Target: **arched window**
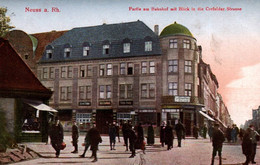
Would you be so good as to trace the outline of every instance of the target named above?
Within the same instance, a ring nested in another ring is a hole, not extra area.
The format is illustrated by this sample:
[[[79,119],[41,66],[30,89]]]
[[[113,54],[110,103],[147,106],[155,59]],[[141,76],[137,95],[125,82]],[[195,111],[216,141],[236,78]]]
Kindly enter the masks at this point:
[[[109,54],[110,50],[110,44],[108,40],[107,40],[103,42],[103,53],[101,54],[105,55]]]
[[[90,52],[90,43],[88,42],[84,42],[82,46],[83,46],[83,56],[88,56]]]
[[[145,46],[145,52],[153,51],[152,50],[152,38],[150,36],[146,36],[148,37],[145,37],[144,41],[145,39],[145,44],[144,42]]]
[[[71,52],[72,48],[70,47],[73,47],[69,44],[65,44],[64,47],[64,57],[67,58],[71,57]]]
[[[46,47],[46,58],[48,59],[52,59],[53,57],[53,48],[54,50],[53,46],[49,45]]]
[[[131,46],[131,42],[130,39],[127,38],[123,40],[123,53],[130,53]]]

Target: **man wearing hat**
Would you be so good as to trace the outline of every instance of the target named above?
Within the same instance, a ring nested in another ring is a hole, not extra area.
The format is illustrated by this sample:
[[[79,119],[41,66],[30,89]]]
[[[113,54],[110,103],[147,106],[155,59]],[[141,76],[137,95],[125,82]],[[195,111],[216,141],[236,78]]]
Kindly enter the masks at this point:
[[[55,117],[55,121],[53,125],[51,127],[50,136],[52,147],[55,149],[56,153],[56,157],[59,157],[61,148],[61,145],[63,141],[64,137],[63,132],[63,128],[58,118],[59,117]]]
[[[212,134],[212,144],[213,148],[212,159],[211,165],[214,165],[214,159],[218,151],[219,159],[219,165],[222,165],[222,156],[221,158],[222,150],[223,142],[225,141],[225,137],[223,132],[220,130],[219,126],[220,125],[216,123],[215,122],[214,127]]]
[[[242,149],[243,153],[246,157],[246,163],[245,161],[244,165],[248,165],[251,161],[253,163],[251,164],[256,164],[255,160],[254,160],[255,158],[257,142],[259,139],[259,135],[254,129],[254,125],[250,125],[248,129],[247,129],[243,138],[242,145]]]

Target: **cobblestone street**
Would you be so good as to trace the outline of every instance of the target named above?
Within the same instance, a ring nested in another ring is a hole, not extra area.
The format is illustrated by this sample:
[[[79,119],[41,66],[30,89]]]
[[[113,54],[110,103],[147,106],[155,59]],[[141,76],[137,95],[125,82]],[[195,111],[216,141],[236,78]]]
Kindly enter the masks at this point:
[[[81,135],[79,141],[79,154],[72,154],[73,149],[70,136],[65,136],[65,141],[67,145],[65,149],[61,151],[61,154],[59,158],[55,158],[55,152],[51,145],[47,145],[43,143],[27,143],[27,146],[32,149],[39,153],[42,157],[38,159],[16,163],[15,164],[19,165],[26,164],[24,165],[41,164],[85,164],[108,165],[209,165],[211,160],[212,147],[209,139],[197,139],[189,138],[184,140],[181,148],[176,147],[177,140],[175,138],[174,143],[174,147],[171,151],[167,151],[166,147],[161,147],[158,138],[156,138],[156,142],[154,146],[148,146],[145,154],[142,153],[141,150],[137,150],[137,156],[134,158],[129,158],[130,152],[125,152],[125,146],[123,146],[123,139],[121,136],[121,142],[116,144],[116,150],[110,150],[109,144],[109,140],[107,136],[102,136],[103,141],[99,147],[98,156],[98,162],[92,163],[90,158],[91,152],[87,150],[86,158],[79,158],[79,155],[82,154],[84,148],[80,145],[83,143],[84,137],[85,136]],[[231,144],[225,143],[223,147],[223,165],[237,165],[241,164],[245,161],[245,157],[242,153],[241,144]],[[260,165],[260,149],[258,145],[256,158],[256,162]],[[216,157],[215,164],[218,164],[218,157]]]

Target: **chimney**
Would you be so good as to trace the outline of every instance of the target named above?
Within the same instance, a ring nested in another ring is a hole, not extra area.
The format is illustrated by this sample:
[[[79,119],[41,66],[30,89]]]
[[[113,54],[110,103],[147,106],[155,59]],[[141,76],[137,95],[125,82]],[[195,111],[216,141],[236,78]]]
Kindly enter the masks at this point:
[[[202,58],[202,46],[200,45],[199,44],[198,49],[200,58]]]
[[[159,33],[159,25],[155,25],[154,28],[154,32],[158,37]]]

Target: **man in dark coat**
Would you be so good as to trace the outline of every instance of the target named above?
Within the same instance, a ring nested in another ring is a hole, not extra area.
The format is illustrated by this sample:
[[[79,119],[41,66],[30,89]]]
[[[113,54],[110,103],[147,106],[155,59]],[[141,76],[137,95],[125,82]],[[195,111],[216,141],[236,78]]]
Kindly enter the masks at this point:
[[[207,132],[208,130],[205,124],[204,125],[202,129],[203,138],[206,139]]]
[[[174,140],[173,133],[173,129],[170,125],[170,122],[167,122],[167,126],[165,128],[165,143],[167,146],[167,150],[170,150],[173,146],[173,138]]]
[[[243,153],[246,157],[246,163],[245,161],[244,165],[248,165],[251,160],[252,164],[256,164],[255,160],[254,160],[256,152],[257,141],[259,140],[259,134],[254,130],[254,126],[252,125],[250,125],[248,129],[245,132],[242,143],[242,149]]]
[[[96,162],[97,160],[97,152],[99,143],[102,143],[102,139],[98,130],[97,129],[95,123],[93,127],[93,128],[90,129],[88,133],[89,135],[90,144],[91,144],[92,155],[94,158],[95,159],[91,162]]]
[[[78,127],[76,122],[73,122],[72,131],[72,143],[74,147],[74,151],[70,152],[73,153],[78,153],[78,144],[79,132]]]
[[[126,151],[128,151],[128,132],[130,127],[132,129],[131,123],[129,121],[128,123],[124,122],[124,124],[122,126],[122,130],[124,142],[126,147]]]
[[[147,135],[147,144],[149,145],[153,145],[154,143],[154,130],[152,124],[152,122],[148,128]]]
[[[131,156],[128,158],[133,158],[135,155],[135,145],[137,137],[133,129],[129,127],[127,131],[127,136],[129,139],[129,144],[130,142],[129,146],[129,150],[131,151]]]
[[[160,140],[162,147],[164,147],[165,139],[165,126],[166,128],[165,124],[167,123],[163,122],[162,123],[162,124],[160,128]]]
[[[229,143],[231,140],[231,135],[232,127],[231,129],[229,125],[226,130],[226,137]]]
[[[56,123],[52,124],[50,134],[51,143],[53,148],[55,149],[56,153],[56,157],[59,157],[60,153],[61,144],[62,144],[64,137],[63,133],[63,129],[62,125],[61,125],[59,120],[58,117],[55,117],[55,122]]]
[[[87,131],[84,141],[84,147],[85,145],[84,151],[82,155],[79,156],[81,157],[85,157],[85,154],[88,149],[90,145],[90,138],[88,133]]]
[[[118,141],[120,144],[120,133],[119,135],[120,131],[120,127],[118,123],[117,122],[115,128],[116,126],[116,136],[118,137]]]
[[[175,129],[178,141],[178,147],[181,147],[181,141],[184,135],[185,131],[185,129],[182,123],[181,124],[181,120],[179,119],[177,124],[175,125]]]
[[[143,145],[144,139],[144,135],[143,128],[140,122],[139,124],[136,128],[137,136],[137,138],[135,146],[137,149],[142,149],[143,151],[143,153],[145,149]]]
[[[109,134],[110,144],[110,148],[111,150],[115,150],[116,136],[117,131],[116,130],[115,123],[111,124],[110,123],[109,130]]]
[[[193,127],[193,135],[197,140],[198,138],[198,132],[199,130],[197,126],[195,124]]]
[[[218,151],[219,159],[219,165],[222,165],[222,157],[221,157],[223,142],[225,141],[225,137],[223,132],[219,129],[219,124],[216,123],[214,126],[214,129],[212,131],[212,144],[213,148],[212,159],[211,165],[214,165],[214,159]]]

